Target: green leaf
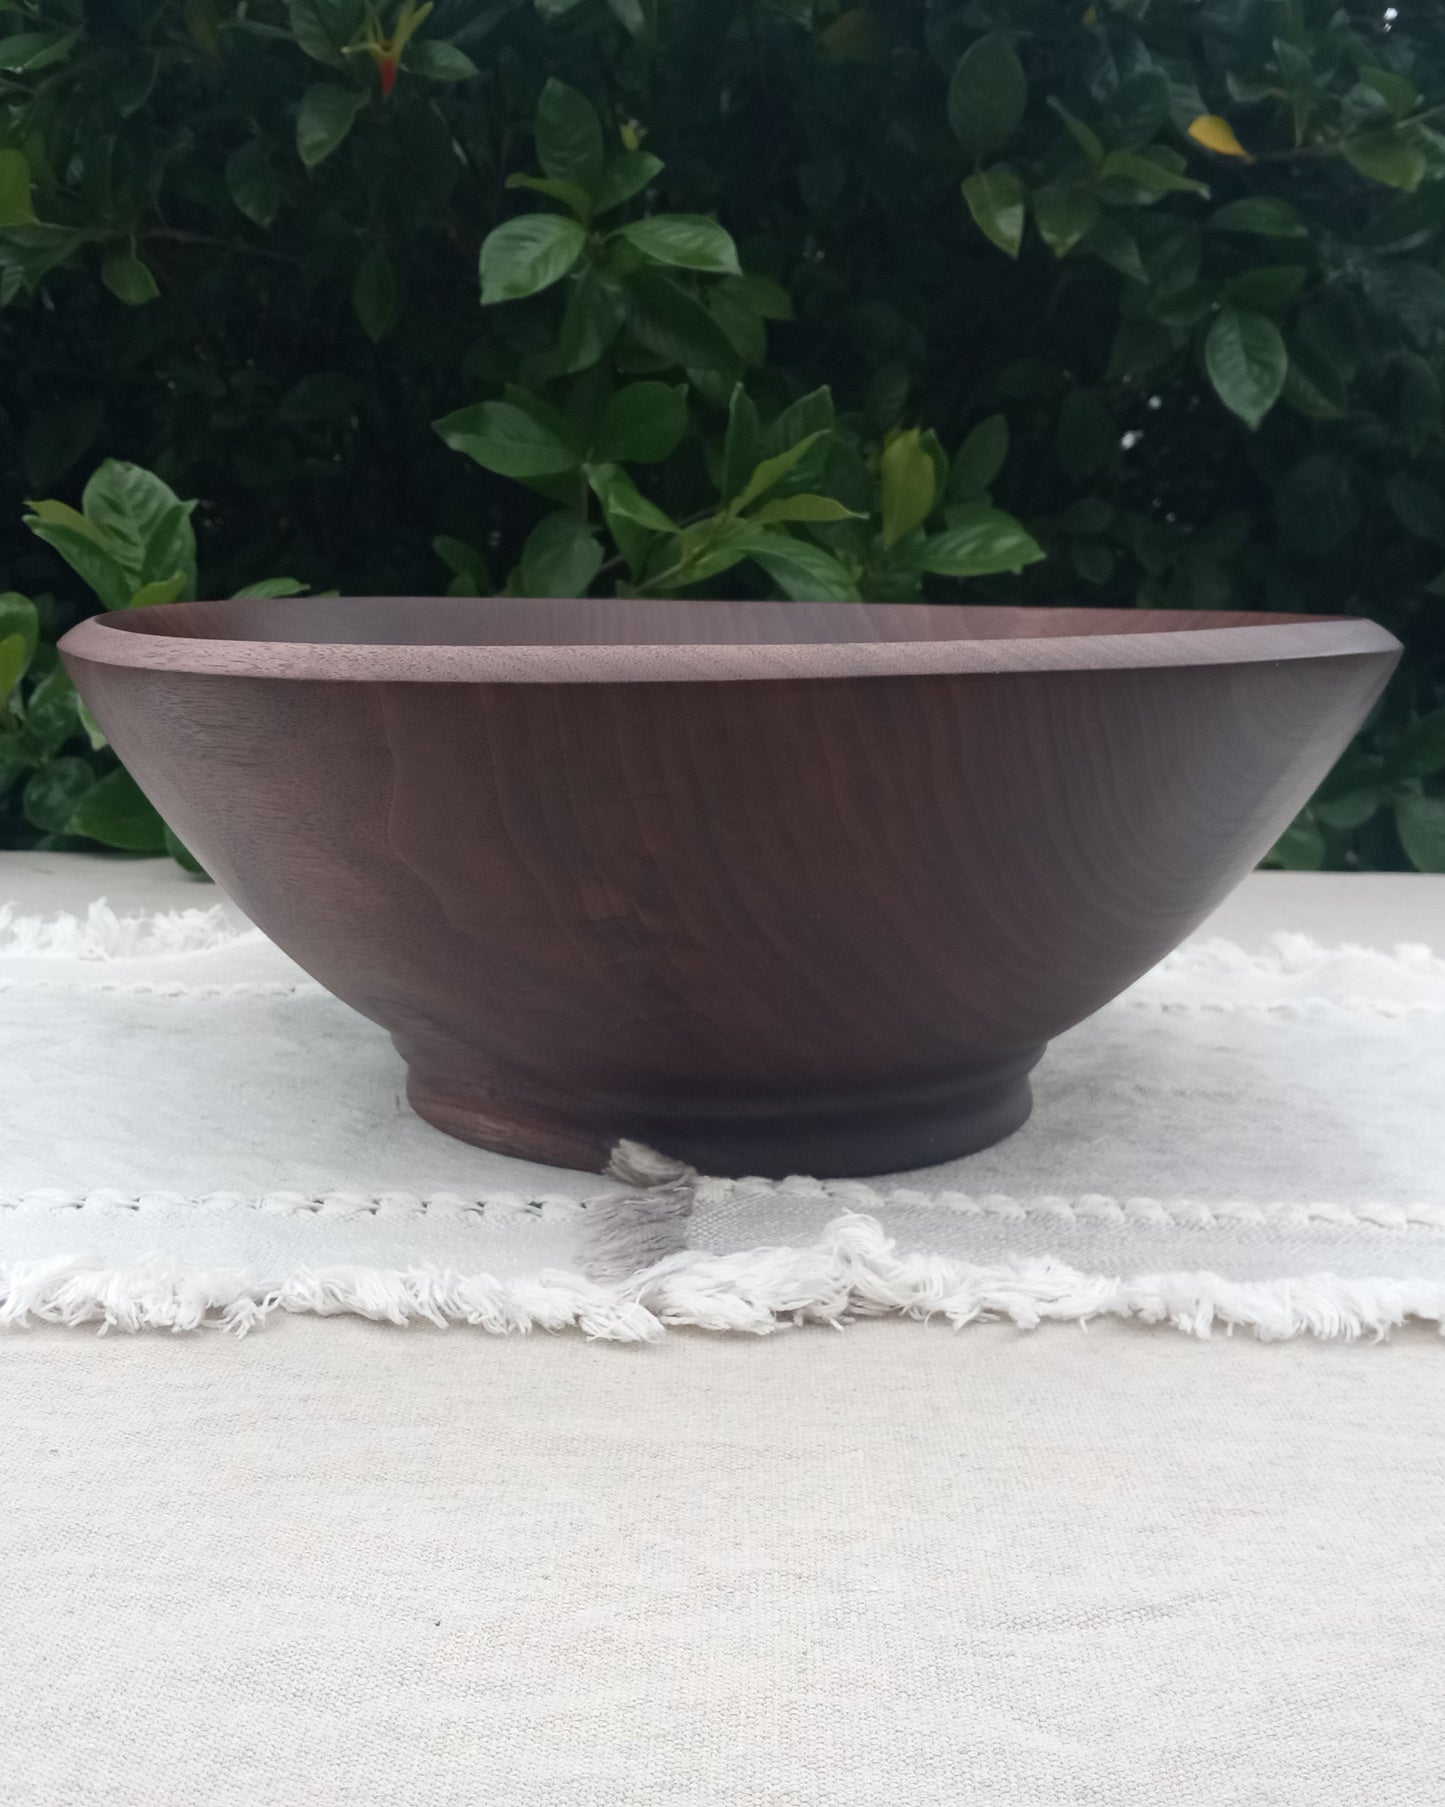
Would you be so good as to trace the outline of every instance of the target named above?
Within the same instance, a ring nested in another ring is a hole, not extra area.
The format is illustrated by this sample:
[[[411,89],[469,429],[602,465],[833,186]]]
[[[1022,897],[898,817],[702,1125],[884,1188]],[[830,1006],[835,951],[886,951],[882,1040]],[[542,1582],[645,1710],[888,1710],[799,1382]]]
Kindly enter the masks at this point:
[[[195,504],[175,502],[159,516],[145,543],[140,575],[143,583],[150,583],[162,576],[169,577],[179,572],[184,579],[179,598],[183,600],[195,593],[195,540],[190,515]]]
[[[978,423],[968,434],[953,461],[948,490],[948,501],[963,501],[982,496],[988,491],[1007,458],[1009,443],[1009,427],[1005,415],[995,414]]]
[[[1131,280],[1143,283],[1148,282],[1148,273],[1141,258],[1137,242],[1132,235],[1109,216],[1102,215],[1079,242],[1079,249],[1098,258]]]
[[[203,876],[207,876],[199,861],[195,858],[167,825],[164,829],[164,843],[166,852],[186,871]]]
[[[1006,165],[998,165],[987,171],[978,171],[965,178],[962,185],[964,195],[975,222],[988,238],[1011,257],[1017,257],[1021,244],[1025,221],[1025,192],[1019,176]]]
[[[1357,830],[1374,817],[1385,794],[1377,784],[1365,784],[1325,797],[1317,795],[1310,803],[1310,812],[1314,818],[1328,827],[1351,831]]]
[[[383,244],[375,243],[368,248],[357,266],[352,285],[352,300],[354,311],[367,337],[374,343],[379,342],[396,322],[400,309],[400,292],[396,272]]]
[[[90,535],[32,513],[25,517],[25,523],[35,535],[56,550],[95,593],[107,610],[126,608],[135,586],[116,558]]]
[[[589,484],[601,503],[610,527],[619,519],[658,533],[675,533],[679,531],[675,522],[640,492],[629,475],[615,464],[598,464],[585,467]]]
[[[920,444],[929,458],[934,470],[935,486],[935,499],[945,496],[950,474],[948,457],[935,430],[929,428],[920,433]]]
[[[452,83],[467,80],[481,73],[475,62],[455,45],[441,40],[428,39],[412,43],[405,52],[404,65],[409,72],[431,80]]]
[[[1361,66],[1357,73],[1362,85],[1378,94],[1393,114],[1399,118],[1411,112],[1418,106],[1420,98],[1414,84],[1408,78],[1378,67]]]
[[[1304,553],[1314,559],[1347,541],[1360,522],[1360,509],[1354,486],[1354,466],[1338,449],[1310,452],[1275,479],[1273,510],[1279,538],[1286,555]]]
[[[51,761],[29,778],[23,796],[24,813],[34,826],[48,833],[61,833],[65,831],[76,804],[94,783],[94,772],[88,761],[78,756],[68,756]]]
[[[751,365],[761,365],[765,361],[767,348],[766,329],[762,320],[743,295],[724,282],[709,289],[706,302],[709,310],[742,360]]]
[[[142,586],[131,595],[128,606],[133,609],[172,603],[180,597],[186,586],[186,573],[177,570],[170,578],[150,582]]]
[[[43,754],[54,753],[73,737],[79,727],[79,697],[65,668],[58,663],[35,684],[26,706],[26,735]]]
[[[1154,195],[1172,192],[1187,192],[1208,196],[1208,185],[1169,168],[1146,155],[1129,152],[1113,152],[1107,156],[1099,171],[1100,178],[1127,183]]]
[[[1390,775],[1398,777],[1424,777],[1445,770],[1445,708],[1441,708],[1415,722],[1402,734],[1389,759]]]
[[[631,384],[618,391],[606,404],[597,438],[597,451],[602,461],[621,463],[654,463],[669,457],[685,434],[688,427],[687,388],[651,381]]]
[[[762,567],[790,600],[859,601],[858,589],[845,569],[833,555],[814,544],[777,532],[757,532],[745,544],[746,554]]]
[[[22,774],[35,768],[33,761],[24,748],[20,734],[0,732],[0,798],[4,798]]]
[[[573,183],[548,177],[541,177],[520,173],[508,177],[504,187],[511,189],[523,189],[544,194],[559,201],[581,221],[586,223],[592,214],[592,199],[585,190]]]
[[[1287,352],[1277,327],[1263,314],[1226,304],[1218,313],[1206,338],[1204,352],[1206,369],[1214,389],[1226,406],[1254,431],[1280,396],[1288,366]]]
[[[949,85],[947,105],[949,123],[965,154],[976,163],[993,155],[1010,141],[1022,118],[1028,96],[1025,73],[1009,41],[999,32],[992,32],[973,43],[958,62]]]
[[[1056,96],[1049,96],[1048,105],[1059,117],[1074,141],[1083,152],[1088,162],[1096,168],[1102,163],[1106,153],[1103,142],[1091,128],[1072,114]]]
[[[712,293],[739,297],[761,319],[786,321],[794,318],[792,297],[784,286],[770,278],[753,273],[748,273],[739,277],[725,280]]]
[[[730,399],[728,424],[724,442],[721,487],[723,501],[728,501],[737,495],[758,463],[761,449],[761,434],[758,410],[740,382],[734,388]]]
[[[296,142],[299,155],[307,168],[316,167],[342,143],[351,129],[357,115],[366,103],[366,95],[360,90],[323,82],[310,87],[303,96],[297,115]]]
[[[1166,326],[1145,318],[1124,317],[1120,320],[1114,336],[1107,373],[1111,379],[1141,375],[1156,369],[1170,357],[1176,346],[1174,333]]]
[[[824,429],[809,435],[784,451],[763,460],[755,467],[732,505],[735,511],[740,511],[771,488],[797,464],[812,446],[824,437]]]
[[[830,387],[823,385],[791,401],[764,429],[762,449],[767,456],[794,447],[803,439],[834,430],[835,410]]]
[[[1294,140],[1296,145],[1302,145],[1317,107],[1318,85],[1309,55],[1303,48],[1287,40],[1276,39],[1274,46],[1276,62],[1284,81],[1294,124]]]
[[[310,57],[339,69],[348,67],[344,49],[361,34],[365,21],[364,0],[291,0],[289,18],[291,32],[300,48]]]
[[[511,402],[488,402],[470,405],[433,423],[434,429],[447,445],[466,454],[490,471],[506,477],[534,478],[576,470],[581,462],[580,448],[551,426]]]
[[[65,60],[81,36],[78,30],[65,31],[54,30],[10,35],[0,41],[0,71],[31,73]]]
[[[227,160],[225,171],[229,192],[237,208],[257,225],[264,228],[272,223],[280,207],[280,187],[264,140],[256,138],[233,152]]]
[[[570,289],[557,344],[558,369],[563,373],[575,373],[595,365],[615,339],[625,312],[625,299],[620,290],[606,280],[590,265],[584,265]]]
[[[161,818],[129,773],[122,768],[98,780],[77,799],[63,830],[69,834],[83,836],[109,846],[134,852],[159,854],[166,851],[165,828]]]
[[[39,611],[33,601],[19,592],[10,591],[0,593],[0,636],[18,638],[22,644],[23,659],[21,674],[28,669],[38,647],[40,635]]]
[[[106,543],[105,535],[96,524],[79,511],[55,499],[30,500],[27,505],[37,520],[50,524],[66,527],[102,546]]]
[[[492,595],[494,587],[489,566],[484,554],[469,542],[450,535],[437,535],[432,542],[432,548],[453,574],[447,590],[448,595],[485,597]]]
[[[1309,235],[1296,210],[1289,202],[1271,197],[1258,196],[1241,199],[1227,204],[1214,212],[1207,223],[1211,228],[1276,238],[1303,238]]]
[[[35,215],[31,195],[31,174],[28,160],[21,151],[13,149],[0,150],[0,229],[35,223]]]
[[[925,521],[935,502],[936,480],[933,461],[921,444],[919,432],[915,429],[894,436],[884,448],[881,461],[882,497],[882,537],[886,550]]]
[[[922,570],[943,576],[966,577],[988,575],[1006,571],[1014,572],[1046,557],[1041,547],[1014,517],[989,507],[970,509],[966,518],[924,542],[920,561]]]
[[[1307,279],[1308,271],[1302,264],[1262,265],[1229,279],[1225,286],[1226,298],[1238,306],[1266,311],[1282,308],[1297,295]]]
[[[1092,584],[1103,584],[1112,576],[1115,566],[1113,549],[1107,544],[1097,540],[1081,539],[1072,542],[1067,552],[1076,572],[1083,580]]]
[[[834,522],[865,517],[832,497],[807,493],[803,493],[764,502],[749,518],[758,523],[809,522]]]
[[[1395,799],[1395,820],[1401,843],[1410,861],[1419,872],[1445,873],[1445,799],[1416,794],[1402,794]]]
[[[1374,308],[1399,326],[1420,350],[1431,351],[1437,334],[1445,323],[1445,276],[1425,262],[1410,262],[1395,258],[1390,262],[1367,267],[1363,278],[1366,295]]]
[[[748,556],[750,545],[759,531],[747,522],[714,517],[700,525],[684,529],[679,540],[678,559],[672,566],[652,579],[646,588],[648,593],[670,593],[695,585],[736,565]]]
[[[1270,851],[1269,860],[1288,870],[1318,870],[1323,864],[1325,849],[1323,834],[1308,813],[1303,813],[1287,828]]]
[[[481,248],[480,267],[483,306],[523,298],[545,289],[565,276],[581,255],[587,239],[579,222],[551,214],[533,214],[506,222],[488,235]]]
[[[564,510],[547,516],[534,528],[525,545],[517,573],[522,595],[534,597],[582,597],[602,564],[603,554],[592,532],[578,515]]]
[[[881,366],[873,372],[865,390],[864,407],[871,423],[882,433],[887,434],[897,423],[905,410],[912,385],[913,373],[903,360],[897,359]]]
[[[108,253],[102,261],[101,278],[105,287],[121,301],[129,305],[140,305],[158,298],[159,291],[153,275],[148,266],[129,250],[116,249]]]
[[[28,668],[30,653],[24,636],[18,633],[9,633],[0,638],[0,709],[6,704]]]
[[[1296,340],[1288,346],[1289,365],[1281,398],[1306,418],[1321,420],[1341,418],[1347,410],[1348,392],[1344,377],[1307,343]]]
[[[142,583],[183,570],[189,587],[194,587],[196,558],[195,538],[190,518],[196,502],[181,500],[161,478],[137,464],[107,458],[92,475],[83,491],[82,504],[86,522],[133,579],[126,596]]]
[[[1163,70],[1155,67],[1137,69],[1121,81],[1106,102],[1108,135],[1114,145],[1126,152],[1134,151],[1150,142],[1169,117],[1171,101],[1169,81]]]
[[[261,580],[241,588],[232,593],[235,599],[262,598],[285,598],[307,594],[311,586],[288,577],[275,577]]]
[[[656,28],[656,0],[609,0],[610,11],[632,38],[643,38]]]
[[[1032,197],[1035,221],[1041,237],[1056,257],[1063,257],[1085,237],[1099,217],[1099,204],[1094,195],[1082,189],[1046,185],[1036,190]]]
[[[741,274],[736,248],[731,237],[716,221],[699,215],[664,214],[628,223],[619,229],[622,236],[644,255],[657,263],[718,274]]]
[[[1342,147],[1345,158],[1356,170],[1378,183],[1407,190],[1417,189],[1429,166],[1425,151],[1417,141],[1394,133],[1345,140]]]
[[[595,193],[595,211],[600,215],[619,207],[647,188],[664,167],[662,161],[653,154],[638,150],[624,152],[609,163],[604,171]]]
[[[644,268],[627,279],[627,323],[630,333],[644,349],[660,359],[690,368],[735,372],[740,360],[729,338],[705,308],[658,269]]]
[[[1388,479],[1385,485],[1386,496],[1396,517],[1412,536],[1439,544],[1445,544],[1445,501],[1438,490],[1401,470]]]
[[[590,196],[600,181],[603,164],[603,145],[601,127],[596,111],[582,94],[554,77],[549,77],[538,100],[535,129],[538,158],[547,177],[574,184]]]

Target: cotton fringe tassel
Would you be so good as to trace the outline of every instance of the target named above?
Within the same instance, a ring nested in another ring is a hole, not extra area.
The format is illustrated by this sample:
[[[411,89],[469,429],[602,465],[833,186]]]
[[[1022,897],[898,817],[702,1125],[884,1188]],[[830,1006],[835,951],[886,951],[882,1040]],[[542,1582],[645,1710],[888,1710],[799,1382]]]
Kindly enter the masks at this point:
[[[589,1277],[602,1283],[620,1283],[684,1251],[699,1178],[695,1169],[634,1141],[621,1140],[613,1150],[606,1172],[620,1183],[620,1187],[587,1202],[583,1242],[584,1268]]]
[[[839,1326],[859,1317],[939,1318],[956,1328],[996,1319],[1030,1330],[1048,1322],[1114,1317],[1170,1326],[1197,1337],[1241,1328],[1269,1341],[1307,1334],[1326,1339],[1380,1338],[1412,1319],[1445,1325],[1445,1284],[1319,1275],[1262,1282],[1231,1281],[1216,1274],[1177,1272],[1127,1278],[1087,1275],[1051,1258],[981,1266],[927,1253],[900,1253],[875,1219],[849,1213],[834,1220],[814,1247],[758,1249],[723,1255],[681,1249],[619,1284],[553,1270],[522,1281],[428,1269],[387,1270],[349,1266],[295,1271],[280,1280],[231,1269],[188,1272],[159,1256],[123,1269],[75,1257],[0,1266],[0,1327],[98,1324],[101,1329],[193,1331],[210,1325],[244,1335],[277,1313],[351,1314],[393,1324],[470,1325],[494,1334],[576,1329],[595,1339],[626,1343],[654,1342],[670,1328],[761,1334],[804,1324]]]

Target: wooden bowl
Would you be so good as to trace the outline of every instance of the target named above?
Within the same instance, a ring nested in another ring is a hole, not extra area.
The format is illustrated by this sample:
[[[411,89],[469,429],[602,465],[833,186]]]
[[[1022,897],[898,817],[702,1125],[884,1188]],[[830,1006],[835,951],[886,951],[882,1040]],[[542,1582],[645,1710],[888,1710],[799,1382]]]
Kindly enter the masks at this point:
[[[1266,851],[1346,745],[1395,666],[1398,642],[1366,620],[1213,613],[662,601],[371,598],[187,603],[87,619],[61,645],[80,692],[158,809],[245,912],[324,985],[393,1034],[417,1112],[445,1131],[509,1155],[597,1169],[618,1136],[632,1136],[719,1174],[870,1174],[930,1164],[983,1147],[1019,1127],[1032,1107],[1027,1075],[1051,1038],[1096,1010],[1187,936]]]

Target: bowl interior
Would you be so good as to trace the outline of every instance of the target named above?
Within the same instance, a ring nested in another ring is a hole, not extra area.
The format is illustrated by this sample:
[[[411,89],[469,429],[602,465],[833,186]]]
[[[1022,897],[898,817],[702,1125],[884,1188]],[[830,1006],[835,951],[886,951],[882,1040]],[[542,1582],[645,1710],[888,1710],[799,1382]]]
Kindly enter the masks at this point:
[[[1307,615],[1211,611],[1005,607],[698,600],[354,597],[348,598],[246,599],[175,604],[100,617],[107,629],[171,638],[271,643],[424,646],[492,646],[843,645],[1008,640],[1178,633],[1201,629],[1260,628],[1325,619]]]

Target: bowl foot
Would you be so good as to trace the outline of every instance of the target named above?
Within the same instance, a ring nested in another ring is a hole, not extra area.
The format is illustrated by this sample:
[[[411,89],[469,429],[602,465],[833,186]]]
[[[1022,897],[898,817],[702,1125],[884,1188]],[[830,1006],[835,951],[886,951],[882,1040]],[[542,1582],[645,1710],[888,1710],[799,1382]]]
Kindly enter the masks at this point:
[[[579,1100],[569,1109],[519,1096],[488,1083],[409,1072],[408,1099],[420,1117],[448,1134],[502,1154],[554,1166],[602,1172],[615,1143],[626,1136],[714,1175],[781,1178],[795,1173],[827,1178],[875,1175],[929,1166],[984,1149],[1022,1127],[1033,1106],[1028,1074],[1044,1051],[1038,1047],[940,1085],[819,1100],[684,1104],[671,1099],[587,1108]]]

